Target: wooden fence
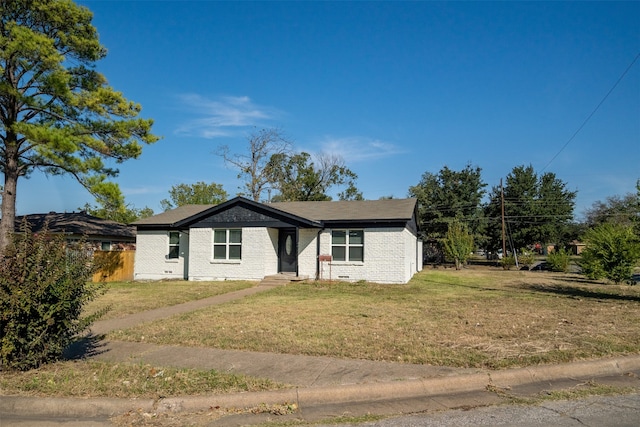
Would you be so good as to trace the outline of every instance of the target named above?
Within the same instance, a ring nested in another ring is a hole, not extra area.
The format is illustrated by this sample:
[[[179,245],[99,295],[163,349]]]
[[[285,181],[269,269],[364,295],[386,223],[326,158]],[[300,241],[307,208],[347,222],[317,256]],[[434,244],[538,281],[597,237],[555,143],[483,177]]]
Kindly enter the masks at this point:
[[[93,275],[92,282],[133,281],[134,262],[135,250],[125,250],[121,251],[94,251],[94,259],[100,267],[98,271]]]

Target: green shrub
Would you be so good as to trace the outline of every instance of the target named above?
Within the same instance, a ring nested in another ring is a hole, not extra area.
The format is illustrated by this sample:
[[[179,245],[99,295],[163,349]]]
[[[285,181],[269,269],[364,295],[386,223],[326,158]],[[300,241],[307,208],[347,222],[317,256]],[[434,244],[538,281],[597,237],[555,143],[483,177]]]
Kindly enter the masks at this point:
[[[512,255],[508,255],[507,256],[503,256],[503,257],[500,261],[501,264],[504,270],[509,270],[516,265],[516,260],[514,256]]]
[[[449,224],[446,236],[443,240],[443,244],[446,257],[454,262],[456,270],[458,270],[465,264],[473,250],[474,245],[472,236],[467,229],[466,225],[462,223],[459,220],[455,219]]]
[[[0,261],[0,370],[28,370],[60,358],[65,348],[77,334],[85,330],[101,313],[85,318],[81,318],[82,307],[98,295],[103,285],[89,283],[93,270],[90,253],[82,249],[82,244],[75,249],[66,245],[62,236],[53,236],[47,232],[34,234],[24,227],[23,232],[15,235],[14,241]]]
[[[626,281],[632,283],[632,276],[634,268],[640,259],[640,239],[634,232],[632,227],[618,224],[605,223],[587,231],[584,237],[585,247],[581,255],[580,265],[584,274],[591,279],[605,278],[617,284]]]
[[[567,272],[569,268],[570,262],[570,253],[563,248],[554,250],[547,255],[547,261],[552,271],[559,272]]]
[[[531,267],[535,262],[535,257],[532,251],[529,250],[525,248],[524,248],[520,250],[522,251],[518,257],[519,264],[527,268],[527,269],[531,269]]]

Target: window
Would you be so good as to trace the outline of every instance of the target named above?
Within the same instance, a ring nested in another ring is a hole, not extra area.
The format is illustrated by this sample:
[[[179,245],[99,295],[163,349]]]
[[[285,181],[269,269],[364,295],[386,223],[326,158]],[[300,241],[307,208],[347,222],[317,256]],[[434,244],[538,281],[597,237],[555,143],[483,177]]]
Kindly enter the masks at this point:
[[[110,251],[111,249],[111,242],[107,241],[102,241],[101,244],[101,250],[104,251]]]
[[[218,260],[241,260],[242,229],[215,229],[214,232],[213,259]]]
[[[179,256],[180,247],[179,249],[180,238],[180,233],[178,232],[169,232],[169,249],[168,258],[171,259],[177,259]]]
[[[334,261],[357,261],[362,262],[364,259],[364,234],[363,230],[332,230],[332,256]]]

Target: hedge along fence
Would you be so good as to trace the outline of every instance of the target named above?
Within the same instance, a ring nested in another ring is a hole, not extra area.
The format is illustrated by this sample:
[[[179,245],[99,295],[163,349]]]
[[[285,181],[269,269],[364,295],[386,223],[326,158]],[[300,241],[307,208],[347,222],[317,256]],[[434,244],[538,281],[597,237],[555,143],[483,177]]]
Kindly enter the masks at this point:
[[[135,250],[125,250],[121,251],[94,251],[94,260],[98,268],[92,277],[92,282],[132,281],[134,274],[134,266]]]

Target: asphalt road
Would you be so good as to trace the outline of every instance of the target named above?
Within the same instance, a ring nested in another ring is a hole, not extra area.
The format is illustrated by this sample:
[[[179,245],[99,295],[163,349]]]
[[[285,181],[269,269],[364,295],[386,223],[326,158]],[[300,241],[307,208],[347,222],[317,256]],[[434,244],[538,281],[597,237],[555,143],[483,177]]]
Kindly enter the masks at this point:
[[[361,427],[445,427],[450,426],[463,427],[467,426],[478,427],[512,426],[523,427],[540,427],[544,426],[569,427],[640,427],[640,394],[630,394],[628,395],[593,397],[584,399],[567,401],[550,401],[534,406],[507,405],[476,408],[468,410],[452,410],[444,412],[395,417],[376,422],[356,424]]]

